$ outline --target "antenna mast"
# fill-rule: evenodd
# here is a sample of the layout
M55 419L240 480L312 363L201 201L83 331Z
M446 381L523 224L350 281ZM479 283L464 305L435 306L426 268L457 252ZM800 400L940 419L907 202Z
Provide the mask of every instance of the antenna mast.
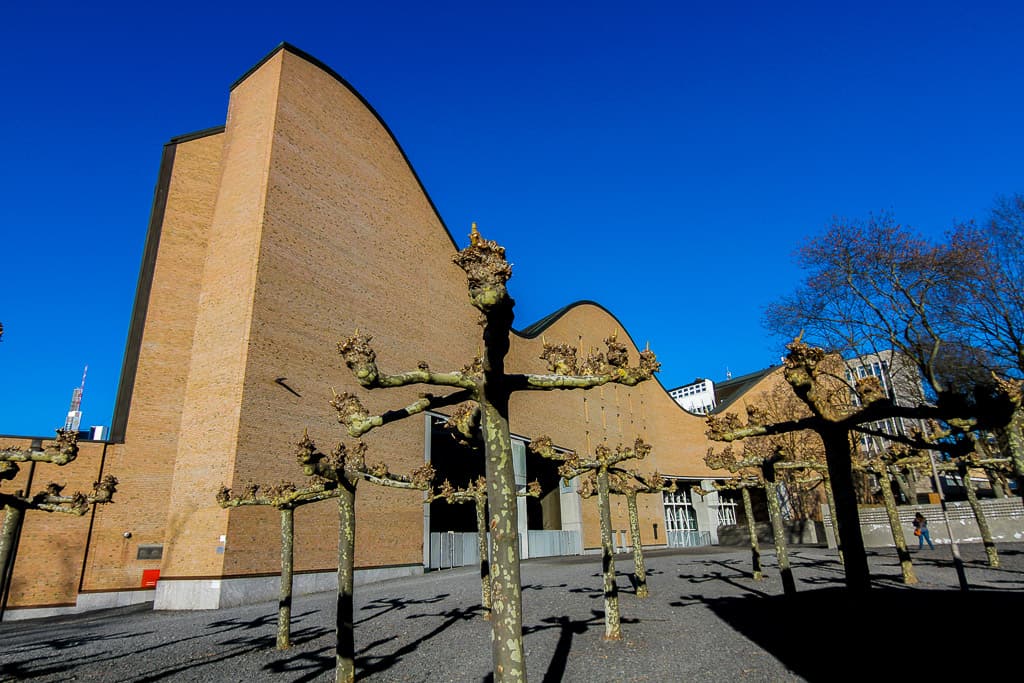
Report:
M84 371L80 387L73 390L70 406L63 429L66 431L78 432L82 416L81 407L82 397L84 393L84 389L88 366L86 365Z

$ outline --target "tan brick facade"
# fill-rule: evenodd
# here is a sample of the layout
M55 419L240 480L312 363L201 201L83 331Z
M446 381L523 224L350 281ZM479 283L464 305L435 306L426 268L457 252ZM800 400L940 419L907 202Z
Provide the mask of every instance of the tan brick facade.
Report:
M460 369L478 350L480 329L466 293L464 273L451 262L456 246L386 125L343 80L307 56L284 45L233 87L224 130L171 142L173 154L165 155L166 203L155 221L159 242L145 300L135 304L145 315L141 336L127 352L138 368L125 376L130 398L123 444L85 444L80 460L65 470L84 489L102 472L113 473L122 481L113 504L96 508L95 519L52 521L32 512L20 551L9 607L73 604L78 593L135 590L145 569L160 568L162 581L211 581L279 572L278 513L256 508L219 509L213 497L219 486L302 479L292 452L305 428L323 449L330 449L343 435L328 404L332 390L357 392L373 413L405 405L423 389L414 387L368 393L357 387L335 351L335 342L358 328L373 336L380 366L387 372L411 368L423 359L436 369ZM630 443L640 435L654 446L643 470L690 477L713 476L701 461L707 449L703 420L680 409L656 380L632 389L614 386L588 391L529 392L513 397L512 431L529 438L548 433L558 445L585 452L598 443ZM363 484L357 499L357 567L420 566L423 552L423 496ZM301 509L296 515L297 571L333 570L336 562L337 512L330 502ZM424 419L415 417L367 434L371 460L385 460L394 471L408 471L424 462ZM547 340L603 348L602 339L617 330L623 342L629 333L602 307L585 304L569 308L543 331ZM543 372L540 338L515 337L507 363L510 371ZM653 524L664 524L660 496L642 496L640 509L643 542L654 543ZM596 503L583 502L584 547L599 546ZM136 560L139 545L163 544L162 560ZM614 509L616 527L626 528L625 503ZM53 547L61 547L61 563L53 563Z

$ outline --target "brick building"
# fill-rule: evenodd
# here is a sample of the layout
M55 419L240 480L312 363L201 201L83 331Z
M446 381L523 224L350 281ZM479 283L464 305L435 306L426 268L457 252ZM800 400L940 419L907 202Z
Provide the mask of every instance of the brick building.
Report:
M372 413L404 405L416 398L417 387L375 392L360 390L336 353L335 342L357 328L372 335L382 369L398 372L426 359L433 368L462 368L477 352L480 329L466 293L465 274L451 262L457 246L390 130L362 97L329 68L291 46L281 45L232 86L225 126L172 139L164 148L110 440L83 443L78 461L60 470L41 466L4 486L27 489L55 479L84 490L103 473L114 473L121 482L114 502L75 520L31 511L26 518L4 618L14 618L155 600L157 609L216 608L275 596L279 561L278 512L262 508L221 509L213 498L219 487L302 479L293 454L304 429L325 449L344 437L329 403L332 388L358 394ZM630 443L640 435L654 447L641 469L696 480L715 476L702 462L707 447L704 420L681 409L656 380L630 388L615 385L589 391L519 393L513 398L510 427L521 443L545 433L559 446L588 453L597 442ZM358 493L357 564L359 580L423 572L431 517L420 493L363 485ZM541 372L541 338L591 347L622 325L602 306L584 301L561 310L514 335L506 366L512 371ZM327 501L296 511L297 592L330 586L336 563L337 509ZM540 478L545 491L520 528L577 529L587 550L601 545L595 504L561 490L552 470L524 456L527 478ZM439 450L435 415L404 420L366 435L371 459L386 461L394 472L409 472ZM664 545L665 503L657 496L642 496L640 514L644 544ZM705 502L693 501L697 522L715 530ZM617 504L616 527L627 529L625 504ZM0 438L0 447L24 444L26 439ZM637 347L626 338L634 361Z

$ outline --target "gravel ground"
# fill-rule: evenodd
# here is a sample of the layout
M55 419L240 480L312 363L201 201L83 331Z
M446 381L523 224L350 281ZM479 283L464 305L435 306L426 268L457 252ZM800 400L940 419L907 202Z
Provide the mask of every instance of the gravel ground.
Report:
M948 545L913 553L920 584L903 587L894 551L870 554L874 588L868 595L852 600L842 589L843 576L834 551L804 546L789 551L799 593L784 597L773 553L765 551L766 579L755 582L750 575L750 551L719 547L652 551L646 554L651 598L638 600L629 581L633 563L627 554L616 557L624 639L605 642L598 556L535 559L522 564L525 646L531 681L830 681L871 677L875 680L1019 676L1019 635L1008 619L1018 620L1024 603L1024 543L1000 545L1002 568L988 569L980 545L960 546L970 590L961 592ZM334 681L334 594L298 596L293 607L293 648L282 652L275 650L276 602L214 611L160 612L141 606L70 616L0 624L0 680L69 681ZM374 681L488 681L491 669L489 624L479 617L479 585L475 568L462 568L356 587L357 676Z

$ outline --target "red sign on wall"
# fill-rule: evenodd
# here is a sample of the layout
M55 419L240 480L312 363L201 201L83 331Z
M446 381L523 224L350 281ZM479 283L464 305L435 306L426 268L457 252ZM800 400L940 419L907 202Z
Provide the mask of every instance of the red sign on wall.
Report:
M142 571L142 578L141 587L146 588L154 588L158 581L160 573L160 569L147 569Z

